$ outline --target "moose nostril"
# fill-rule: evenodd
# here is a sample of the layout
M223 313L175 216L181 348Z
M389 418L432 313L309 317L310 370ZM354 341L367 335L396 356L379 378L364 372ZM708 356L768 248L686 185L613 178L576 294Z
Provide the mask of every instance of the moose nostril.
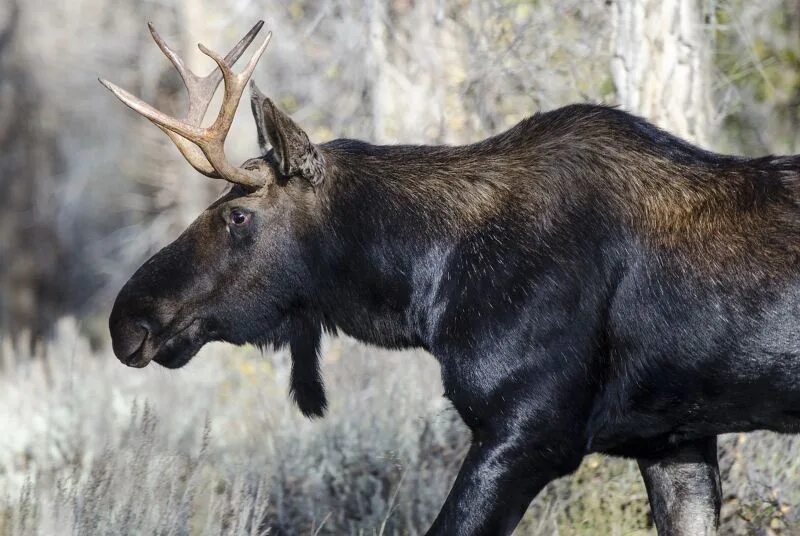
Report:
M116 356L122 361L126 361L140 349L150 334L149 326L147 322L140 319L127 319L116 323L112 328L111 332L112 338L112 348Z

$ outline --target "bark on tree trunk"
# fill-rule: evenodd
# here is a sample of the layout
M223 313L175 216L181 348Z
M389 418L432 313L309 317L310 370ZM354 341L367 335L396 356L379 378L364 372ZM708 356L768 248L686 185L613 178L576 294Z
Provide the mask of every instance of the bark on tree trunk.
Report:
M435 1L393 0L389 2L381 0L368 0L368 40L369 44L368 65L371 80L370 101L373 126L372 139L380 143L456 143L465 142L447 128L447 122L462 123L466 121L466 114L461 101L456 102L448 101L446 87L465 72L463 52L464 48L462 31L445 20L443 2Z
M710 91L711 41L704 25L704 14L701 0L615 0L612 5L612 20L614 35L614 53L611 63L612 76L616 87L618 102L624 109L643 116L677 135L704 146L711 142L715 124Z

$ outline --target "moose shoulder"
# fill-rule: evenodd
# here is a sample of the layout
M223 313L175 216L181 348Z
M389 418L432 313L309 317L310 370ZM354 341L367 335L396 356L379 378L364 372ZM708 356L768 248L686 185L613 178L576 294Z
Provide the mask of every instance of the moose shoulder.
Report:
M235 184L176 240L142 266L120 292L109 320L115 353L126 365L144 366L153 360L169 368L185 365L207 341L290 345L293 358L292 393L304 414L321 416L326 404L317 355L321 331L340 331L381 347L423 347L440 362L445 393L473 432L472 446L444 506L428 534L510 534L534 496L548 481L573 471L587 452L601 452L638 458L660 534L700 534L714 530L719 516L720 490L715 447L717 434L758 429L800 432L800 157L738 158L703 151L620 109L579 104L532 116L503 133L466 147L378 146L348 139L314 144L296 123L253 87L252 106L263 155L236 167L226 161L222 144L255 60L238 76L230 67L252 40L260 24L224 59L203 48L221 69L202 79L192 74L154 32L157 42L183 75L190 92L190 110L183 121L168 117L105 81L124 102L165 129L197 171ZM218 119L209 129L198 126L221 77L225 80L225 98Z

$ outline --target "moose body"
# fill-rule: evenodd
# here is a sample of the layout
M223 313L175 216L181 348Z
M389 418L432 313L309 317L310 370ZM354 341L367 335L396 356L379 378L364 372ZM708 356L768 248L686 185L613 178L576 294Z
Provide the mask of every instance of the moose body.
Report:
M511 533L536 493L551 480L574 471L587 453L599 452L638 459L660 534L703 534L716 528L721 496L716 453L717 434L765 429L796 434L800 423L800 157L739 158L706 152L616 108L578 104L530 117L504 133L466 147L378 146L348 139L313 145L300 128L254 88L253 110L265 154L237 168L240 180L224 172L204 146L124 94L127 103L170 131L198 143L218 175L236 183L175 241L142 266L120 292L109 320L116 355L126 364L142 367L152 360L172 369L184 365L209 340L290 346L293 361L291 393L305 415L322 416L326 402L317 359L322 332L343 332L369 343L391 348L423 347L439 361L445 394L473 433L472 445L443 508L428 534L490 535Z

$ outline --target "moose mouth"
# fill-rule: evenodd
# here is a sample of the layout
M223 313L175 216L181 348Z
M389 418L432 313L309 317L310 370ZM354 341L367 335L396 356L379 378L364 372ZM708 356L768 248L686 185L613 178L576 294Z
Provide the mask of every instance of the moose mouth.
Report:
M125 361L128 366L136 368L143 368L153 361L166 368L177 369L187 364L208 341L202 330L202 319L196 318L160 343L155 342L152 337L145 338L140 345Z
M157 363L162 366L169 369L176 369L184 366L196 355L205 343L204 340L196 338L176 338L171 339L165 343L153 359Z

